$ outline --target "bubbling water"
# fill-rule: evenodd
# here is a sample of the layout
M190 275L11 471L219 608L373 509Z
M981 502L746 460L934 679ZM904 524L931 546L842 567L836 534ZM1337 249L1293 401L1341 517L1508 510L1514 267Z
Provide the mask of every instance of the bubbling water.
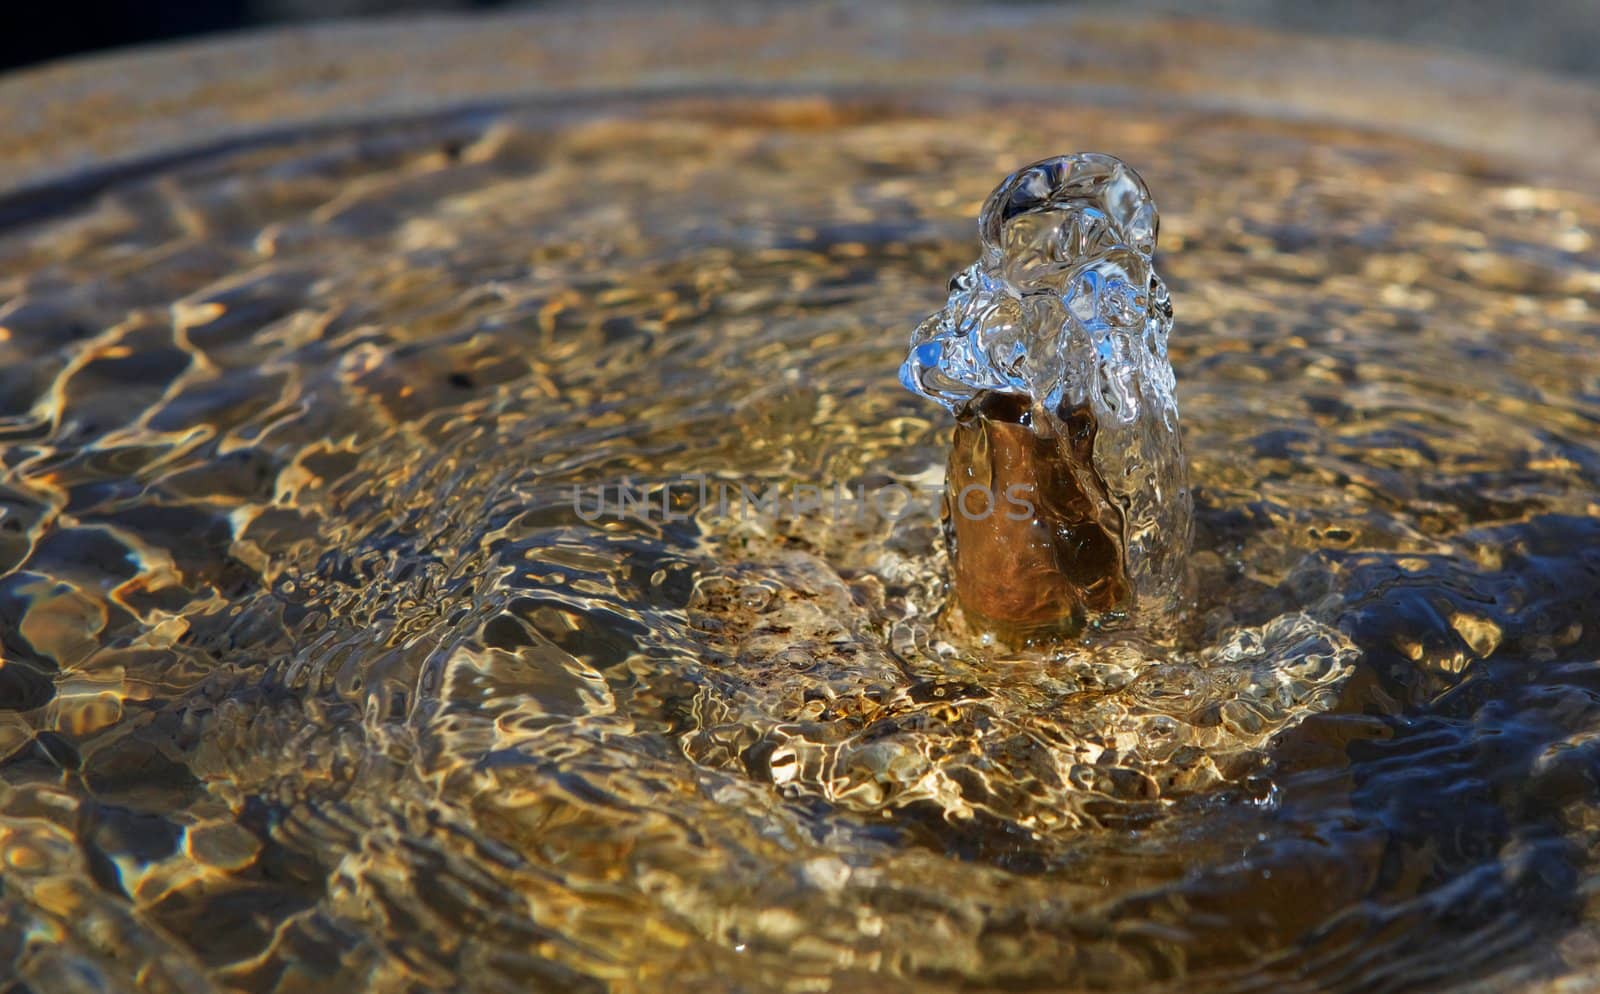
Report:
M1172 612L1182 596L1192 512L1167 341L1174 316L1168 293L1152 264L1159 226L1157 208L1142 178L1118 158L1100 153L1080 153L1044 159L1009 175L987 198L980 217L980 259L951 279L949 300L915 329L900 379L908 389L942 403L960 418L985 394L1018 394L1030 399L1038 432L1068 437L1068 412L1089 412L1093 424L1092 470L1116 510L1118 539L1127 586L1142 615L1153 617Z

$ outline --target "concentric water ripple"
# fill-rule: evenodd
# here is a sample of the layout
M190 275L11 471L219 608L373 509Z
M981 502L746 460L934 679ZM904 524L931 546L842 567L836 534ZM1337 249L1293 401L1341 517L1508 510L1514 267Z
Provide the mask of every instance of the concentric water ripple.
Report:
M1014 104L1005 116L900 107L892 96L781 101L632 101L557 118L535 108L336 130L136 170L67 210L0 234L0 860L0 968L34 991L831 991L956 990L1390 991L1434 988L1495 970L1506 984L1572 969L1593 954L1600 726L1600 361L1594 353L1600 199L1423 144L1343 129L1189 112ZM752 492L913 490L939 478L947 426L894 382L905 333L972 251L971 217L998 173L1066 148L1104 148L1137 165L1164 205L1162 258L1177 313L1171 341L1196 498L1198 603L1176 643L1125 637L1015 658L951 640L938 624L943 566L933 517L821 500L750 515L700 500L700 483ZM605 488L639 497L630 514L593 513Z

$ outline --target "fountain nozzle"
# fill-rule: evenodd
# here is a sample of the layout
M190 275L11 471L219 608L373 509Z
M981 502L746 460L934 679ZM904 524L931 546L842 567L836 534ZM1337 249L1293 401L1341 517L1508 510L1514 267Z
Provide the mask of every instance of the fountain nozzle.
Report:
M1029 398L1017 394L985 392L974 397L959 415L947 467L944 527L952 564L952 579L956 597L971 621L1014 640L1076 632L1090 613L1101 615L1127 607L1130 593L1121 544L1122 518L1091 462L1096 425L1093 413L1083 407L1058 415L1039 409Z
M947 470L944 518L955 598L970 621L1005 638L1029 639L1075 631L1088 619L1101 623L1175 608L1181 594L1191 529L1191 508L1166 342L1173 317L1167 291L1151 265L1159 223L1154 203L1139 175L1113 156L1087 153L1044 159L1008 176L987 199L980 219L981 253L978 261L952 279L948 303L916 328L900 378L910 390L944 403L958 417Z

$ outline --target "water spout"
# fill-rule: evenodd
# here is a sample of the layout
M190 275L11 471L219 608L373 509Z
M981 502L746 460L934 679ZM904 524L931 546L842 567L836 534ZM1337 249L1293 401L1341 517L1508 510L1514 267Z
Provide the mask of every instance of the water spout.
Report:
M980 218L981 257L951 280L948 302L915 329L900 379L910 390L945 404L958 419L947 469L944 519L956 602L970 624L1010 639L1032 639L1132 619L1157 619L1173 612L1182 598L1192 513L1167 344L1173 314L1166 288L1151 266L1160 222L1150 192L1134 170L1108 154L1082 153L1041 160L1008 176L987 199Z

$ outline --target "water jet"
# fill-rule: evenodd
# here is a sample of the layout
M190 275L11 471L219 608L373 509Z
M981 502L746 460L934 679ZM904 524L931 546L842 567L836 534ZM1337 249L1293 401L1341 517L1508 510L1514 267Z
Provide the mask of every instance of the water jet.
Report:
M910 390L945 404L957 417L947 469L943 519L956 605L968 624L1004 638L1026 641L1141 618L1156 620L1170 614L1181 601L1192 514L1167 341L1174 314L1167 290L1151 264L1160 225L1155 203L1142 179L1120 159L1098 152L1042 159L1006 177L987 198L980 217L981 258L951 280L947 304L916 327L900 379Z

